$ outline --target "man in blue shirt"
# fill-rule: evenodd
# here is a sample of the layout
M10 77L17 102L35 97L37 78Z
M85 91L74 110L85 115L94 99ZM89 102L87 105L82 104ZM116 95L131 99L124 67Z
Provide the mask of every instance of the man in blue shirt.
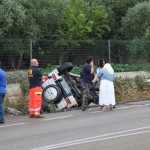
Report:
M83 65L82 70L81 77L82 77L83 93L83 100L82 107L82 111L84 111L87 109L88 103L89 98L90 100L93 99L92 95L90 90L92 82L91 82L94 78L94 66L93 59L90 55L87 59L85 64Z
M4 117L3 102L6 92L6 85L7 83L6 74L0 67L0 124L4 124L5 122Z

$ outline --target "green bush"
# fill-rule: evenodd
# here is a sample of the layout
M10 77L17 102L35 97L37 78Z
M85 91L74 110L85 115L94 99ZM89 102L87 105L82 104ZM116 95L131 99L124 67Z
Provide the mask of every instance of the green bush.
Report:
M150 71L150 65L137 65L121 64L112 64L112 66L115 72L123 72L138 71ZM59 66L53 66L49 64L46 68L40 68L41 72L45 75L46 75L52 71L54 69L58 67ZM78 74L80 73L82 69L82 65L78 66L74 66L71 72ZM95 68L95 72L97 67L97 66L93 67Z

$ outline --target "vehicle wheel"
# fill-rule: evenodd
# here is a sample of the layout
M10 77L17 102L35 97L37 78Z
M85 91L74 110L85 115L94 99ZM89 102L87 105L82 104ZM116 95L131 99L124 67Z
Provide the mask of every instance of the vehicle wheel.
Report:
M66 62L68 63L65 63L56 69L58 70L60 74L63 74L65 72L70 72L72 70L73 66L74 65L70 62Z
M56 110L55 104L51 103L47 103L44 99L42 101L41 114L46 113L55 112Z
M46 86L43 91L42 96L43 99L48 103L52 103L56 104L60 102L62 98L62 92L59 86L51 84L51 85Z

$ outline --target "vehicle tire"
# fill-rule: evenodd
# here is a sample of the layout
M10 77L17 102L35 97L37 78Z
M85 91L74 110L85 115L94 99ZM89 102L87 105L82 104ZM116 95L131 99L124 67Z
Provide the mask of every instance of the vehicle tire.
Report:
M63 74L65 72L70 72L72 70L73 66L74 65L70 62L66 62L68 63L65 63L59 67L57 69L60 74Z
M43 91L42 94L42 98L48 103L52 103L56 104L60 102L62 98L62 92L59 86L53 84L49 84L51 85L46 86Z
M51 103L47 103L44 99L42 101L41 114L46 113L55 112L56 110L55 104Z

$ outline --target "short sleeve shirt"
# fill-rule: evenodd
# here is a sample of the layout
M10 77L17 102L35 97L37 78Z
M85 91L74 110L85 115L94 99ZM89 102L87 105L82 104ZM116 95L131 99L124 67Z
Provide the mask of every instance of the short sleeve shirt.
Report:
M94 75L95 74L91 74L91 66L90 65L86 63L86 64L83 65L82 70L82 81L85 83L91 83L92 79L93 81Z
M28 71L28 75L30 86L30 88L37 87L37 86L41 86L41 80L42 74L38 69L37 67L33 66L31 66Z

